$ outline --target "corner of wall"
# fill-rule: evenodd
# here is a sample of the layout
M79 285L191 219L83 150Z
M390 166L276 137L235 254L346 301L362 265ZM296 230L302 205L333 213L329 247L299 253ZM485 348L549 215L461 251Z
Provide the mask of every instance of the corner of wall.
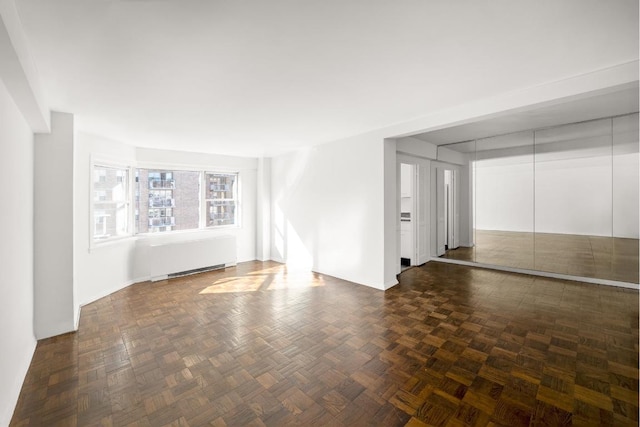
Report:
M34 313L36 337L39 339L73 331L76 323L75 292L73 264L73 249L74 223L73 219L74 157L74 134L73 115L66 113L51 113L52 129L51 134L36 134L34 146Z
M271 159L262 157L258 159L257 180L256 223L256 259L263 261L271 259Z
M384 287L386 290L388 284L397 283L396 275L397 265L399 261L399 255L397 252L397 223L399 220L397 217L397 153L397 145L395 139L385 139L383 149L383 167L384 171L382 189L383 187L383 205L384 217L382 226L384 227L384 242L382 247L383 265L383 272L382 272Z

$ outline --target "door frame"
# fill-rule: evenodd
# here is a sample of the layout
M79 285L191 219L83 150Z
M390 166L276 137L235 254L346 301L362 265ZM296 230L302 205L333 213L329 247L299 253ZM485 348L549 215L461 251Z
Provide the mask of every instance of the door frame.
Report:
M397 212L396 266L397 274L401 272L400 258L401 258L400 222L401 202L401 175L400 171L402 163L414 166L413 183L413 211L412 216L413 246L411 262L411 266L423 264L429 260L431 256L430 245L430 213L431 211L429 193L431 186L431 161L427 159L399 153L397 153L396 160L397 194L396 208Z

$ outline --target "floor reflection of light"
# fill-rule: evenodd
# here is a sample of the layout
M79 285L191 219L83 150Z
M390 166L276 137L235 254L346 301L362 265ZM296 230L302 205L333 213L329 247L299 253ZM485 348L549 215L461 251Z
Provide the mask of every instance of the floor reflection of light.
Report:
M248 292L298 289L299 290L324 286L325 284L323 278L316 274L309 272L296 271L287 273L283 273L280 267L277 268L261 270L244 276L223 278L216 280L209 286L200 291L200 294L210 294L229 293Z

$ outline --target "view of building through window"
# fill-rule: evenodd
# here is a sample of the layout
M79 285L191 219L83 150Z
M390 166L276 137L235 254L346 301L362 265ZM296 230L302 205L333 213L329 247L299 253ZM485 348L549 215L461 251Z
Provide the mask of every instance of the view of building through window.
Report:
M136 169L135 175L136 187L136 193L135 197L136 205L135 217L136 233L150 233L170 231L195 229L199 228L200 196L200 172L194 171L180 171Z
M94 226L93 235L95 240L103 240L111 237L127 235L128 231L128 226L127 226L129 213L128 206L128 170L124 168L119 168L100 166L95 165L93 172L93 222Z
M206 209L207 215L206 222L206 226L234 225L236 221L237 178L237 174L211 173L206 173Z
M101 241L115 237L137 234L156 233L214 227L238 225L238 173L232 173L132 168L133 180L129 176L129 168L93 165L93 241ZM130 210L131 201L134 201L134 212ZM135 181L132 191L130 187L130 180ZM128 226L133 218L134 228Z

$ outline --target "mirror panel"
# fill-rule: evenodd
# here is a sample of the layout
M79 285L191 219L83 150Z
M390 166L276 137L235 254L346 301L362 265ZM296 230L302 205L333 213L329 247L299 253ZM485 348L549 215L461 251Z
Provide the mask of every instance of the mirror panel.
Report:
M612 148L613 180L613 234L612 254L609 263L610 279L624 282L639 283L639 236L640 176L638 114L633 114L612 119L613 144ZM604 270L607 266L606 260L602 260Z
M454 242L441 257L465 261L474 261L474 245L475 237L473 221L474 217L473 211L475 205L473 201L473 166L475 158L476 146L475 140L452 144L448 144L445 148L454 152L458 162L453 178L456 184L451 183L452 175L443 176L446 185L452 186L456 190L452 194L453 199L454 221L456 225ZM435 207L434 214L441 215Z
M605 278L610 270L610 259L612 251L612 190L611 119L604 119L535 131L535 270L579 276Z
M465 161L459 163L459 192L455 199L460 209L459 248L447 251L443 257L492 265L632 283L639 283L640 170L638 113L588 121L446 145L445 149L456 152L450 158L459 158L458 153L463 153Z
M527 269L534 269L534 241L533 237L534 227L534 155L533 132L528 131L477 140L476 146L475 179L476 207L476 232L475 261L479 263Z

